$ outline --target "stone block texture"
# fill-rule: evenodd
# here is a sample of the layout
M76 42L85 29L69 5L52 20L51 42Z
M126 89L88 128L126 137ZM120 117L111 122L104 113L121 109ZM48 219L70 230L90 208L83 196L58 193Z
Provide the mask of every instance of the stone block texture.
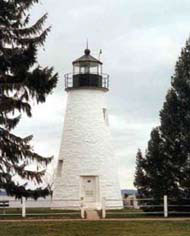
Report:
M64 122L64 126L60 150L56 172L56 176L54 188L52 207L72 208L80 207L81 202L80 200L83 195L81 188L81 178L84 176L96 176L97 185L96 204L97 208L101 208L102 198L106 198L106 205L110 208L122 208L122 204L120 188L118 178L117 160L115 155L107 117L107 110L105 98L105 91L98 89L73 89L68 92L67 104Z

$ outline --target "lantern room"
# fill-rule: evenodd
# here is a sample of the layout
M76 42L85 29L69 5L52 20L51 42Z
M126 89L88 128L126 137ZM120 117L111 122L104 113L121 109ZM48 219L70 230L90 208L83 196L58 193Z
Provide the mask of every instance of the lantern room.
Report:
M65 75L65 87L66 91L71 89L82 88L80 87L93 88L98 88L108 90L109 86L109 75L105 74L103 74L102 69L102 62L94 57L90 55L90 50L85 48L84 55L77 59L77 60L73 61L73 72Z
M89 49L85 49L84 54L85 52L84 56L83 56L78 59L74 61L73 62L73 74L94 74L101 75L102 73L102 62L101 62L95 58L90 55L90 51Z

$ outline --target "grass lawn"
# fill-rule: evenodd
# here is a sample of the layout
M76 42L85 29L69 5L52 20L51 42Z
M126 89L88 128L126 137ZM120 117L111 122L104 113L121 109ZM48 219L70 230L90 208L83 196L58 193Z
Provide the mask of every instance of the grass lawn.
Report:
M30 222L12 223L0 223L0 235L5 236L190 236L190 221L176 222L156 222L150 221L152 222L58 222L46 223L38 222L34 223Z

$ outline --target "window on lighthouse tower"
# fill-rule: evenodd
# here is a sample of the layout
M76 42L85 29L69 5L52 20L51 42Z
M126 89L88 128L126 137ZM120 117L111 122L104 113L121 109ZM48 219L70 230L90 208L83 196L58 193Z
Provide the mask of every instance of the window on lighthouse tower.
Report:
M63 161L64 160L59 160L58 162L57 173L57 177L61 177L62 173Z
M109 123L107 109L105 108L103 108L103 117L105 122L108 127L109 125Z

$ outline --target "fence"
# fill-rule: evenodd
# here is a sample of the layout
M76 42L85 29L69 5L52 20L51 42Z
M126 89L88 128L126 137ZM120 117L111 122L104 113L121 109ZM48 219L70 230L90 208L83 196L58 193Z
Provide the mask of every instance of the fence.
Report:
M109 199L105 199L104 208L104 210L102 207L102 216L109 218L114 218L137 217L158 216L168 218L166 217L173 216L190 216L190 199L181 199L181 201L180 202L173 199L166 197L168 196L163 196L162 200L157 200L152 198L148 198L144 199L133 196L133 198L129 199L124 199L123 201L124 205L124 209L122 210L115 210L113 209L117 207L112 206L113 210L109 206L109 202L114 200Z
M124 209L116 209L120 204L117 205L117 200L111 199L102 198L101 205L101 218L115 218L136 217L159 216L163 217L178 216L190 216L190 199L182 199L179 203L173 199L164 196L160 201L150 198L143 199L134 197L130 199L124 199ZM51 217L76 218L85 218L85 213L86 209L84 204L83 199L64 200L60 200L44 199L39 199L36 201L32 199L28 199L22 198L21 200L17 200L12 198L0 198L0 218L5 217L28 217L26 216L35 217ZM114 207L111 202L115 201L117 206Z
M76 199L70 200L60 200L42 199L35 200L31 199L27 199L23 198L22 199L4 198L5 199L0 199L0 217L23 217L23 218L27 216L34 217L44 217L42 216L51 217L58 217L56 216L67 218L80 218L81 216L81 210L80 201Z

